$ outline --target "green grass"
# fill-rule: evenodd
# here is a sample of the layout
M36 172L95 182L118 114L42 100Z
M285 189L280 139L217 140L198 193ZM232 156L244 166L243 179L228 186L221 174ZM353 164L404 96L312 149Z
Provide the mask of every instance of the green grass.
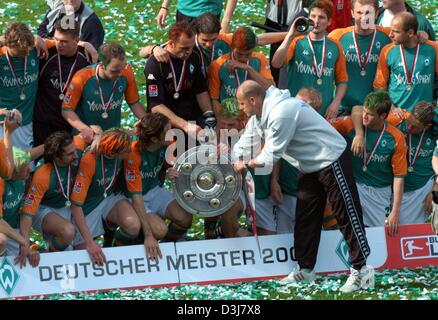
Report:
M302 299L331 300L358 299L398 300L411 299L438 299L438 267L431 267L419 269L389 270L377 272L376 289L372 291L345 295L339 293L338 289L346 279L346 275L320 276L314 285L280 286L277 281L262 281L228 285L213 285L203 286L191 285L178 287L124 291L118 290L95 294L66 294L50 296L46 299L167 299L206 299L210 300L221 299ZM127 52L128 58L134 69L141 96L141 101L145 104L145 80L143 75L144 61L138 57L139 50L144 45L163 42L166 38L166 31L156 27L155 17L162 0L118 0L94 1L88 0L87 2L99 15L106 30L106 41L115 41L121 43ZM4 18L0 20L0 32L4 32L7 24L12 21L21 21L28 24L35 31L47 9L45 1L9 0L0 2L0 13ZM240 0L234 15L233 28L249 25L252 20L263 24L265 0ZM438 32L438 1L409 1L433 23ZM196 219L188 234L190 239L203 239L203 227L202 220ZM129 126L133 124L133 118L129 115L127 105L123 105L124 115L123 125ZM168 25L174 21L174 16L170 15ZM168 12L175 12L173 4ZM267 48L261 48L262 52L267 53ZM38 241L42 241L38 235L34 234Z

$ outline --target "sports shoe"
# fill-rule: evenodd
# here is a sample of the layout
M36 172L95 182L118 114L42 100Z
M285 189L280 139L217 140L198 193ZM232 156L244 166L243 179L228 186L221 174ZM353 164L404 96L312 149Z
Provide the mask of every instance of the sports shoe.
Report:
M372 266L368 266L364 265L360 271L353 268L350 269L351 271L350 275L346 282L339 290L344 293L349 293L361 290L362 289L374 289L374 269Z
M310 269L300 269L299 265L297 265L295 269L286 277L280 280L280 285L285 285L291 283L307 282L311 282L315 281L316 277L314 270Z

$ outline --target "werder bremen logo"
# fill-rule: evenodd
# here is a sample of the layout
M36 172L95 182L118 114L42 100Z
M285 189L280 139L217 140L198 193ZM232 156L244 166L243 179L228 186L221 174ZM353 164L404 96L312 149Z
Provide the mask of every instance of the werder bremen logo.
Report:
M19 280L19 275L14 267L9 261L7 258L5 258L0 266L0 285L7 294L8 296L11 294Z
M337 246L336 251L337 254L346 267L349 268L351 267L351 263L350 258L348 252L348 246L344 238L343 239L342 237Z

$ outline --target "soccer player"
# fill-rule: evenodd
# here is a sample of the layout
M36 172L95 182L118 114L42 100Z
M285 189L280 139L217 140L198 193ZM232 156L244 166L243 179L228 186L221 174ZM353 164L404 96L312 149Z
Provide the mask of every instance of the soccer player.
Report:
M299 169L295 231L294 233L295 253L298 263L297 268L281 283L308 281L313 281L315 277L314 267L316 262L325 205L328 196L342 233L348 244L352 267L350 277L340 291L351 292L374 286L374 269L366 265L366 259L370 252L364 229L359 199L352 171L349 151L343 137L311 107L304 102L291 97L288 90L281 91L272 86L267 88L249 79L238 88L237 95L239 106L250 118L243 134L233 151L244 150L235 154L236 158L242 157L234 163L235 171L240 171L247 167L253 168L273 166L281 157ZM262 135L265 137L265 144L261 152L254 158L251 154L251 146L258 145Z
M130 151L130 139L127 131L120 128L113 128L104 132L96 152L90 149L83 154L70 197L73 221L78 230L73 241L74 249L87 249L93 263L101 265L107 261L100 245L95 242L94 238L104 233L103 221L119 227L115 234L115 239L122 244L128 243L137 237L140 229L140 223L133 208L122 194L114 194L114 185L118 175L122 170L122 161Z
M3 80L0 84L0 106L9 110L18 109L22 115L22 121L21 125L14 133L12 138L14 145L22 149L26 150L31 148L33 144L32 120L38 84L39 62L39 56L43 57L38 48L47 49L44 41L38 36L34 36L25 24L18 22L10 23L5 33L4 46L0 48L0 75ZM0 127L0 138L3 137L3 131Z
M400 222L400 207L403 195L404 179L407 172L406 151L405 143L403 134L386 120L391 108L391 100L386 92L372 92L365 98L362 120L364 135L364 148L362 154L352 156L353 171L360 197L363 214L364 224L369 227L388 225L390 237L398 233ZM332 121L333 126L341 133L351 138L356 134L351 117L342 117Z
M295 96L299 89L303 87L314 87L322 94L323 104L320 114L328 118L336 117L339 110L340 103L344 96L347 89L348 76L346 70L345 58L340 43L325 36L328 24L332 21L333 5L329 0L316 0L311 4L309 18L315 23L315 28L306 35L301 35L296 29L295 22L277 51L274 56L272 63L274 67L279 68L286 64L288 66L287 87L290 91L292 96ZM334 84L336 82L336 92Z
M45 17L38 28L38 34L43 38L53 38L55 30L54 27L57 21L62 22L63 16L66 24L73 21L73 19L67 20L66 14L72 14L66 10L66 6L71 6L74 11L74 21L78 22L80 27L80 41L91 43L96 51L103 43L105 31L98 17L82 0L63 0L48 11Z
M336 29L329 34L329 37L336 40L341 44L345 57L349 83L348 89L342 100L340 108L340 114L345 115L351 114L351 108L357 105L362 105L365 98L368 94L373 91L373 83L376 73L380 53L384 46L392 42L381 26L376 27L374 23L378 8L376 0L353 0L351 11L355 22L354 26L342 29Z
M425 223L427 219L427 203L434 184L435 173L432 167L432 158L436 144L435 142L436 138L432 133L432 126L436 108L433 104L422 101L413 108L412 113L405 111L402 119L391 114L388 118L388 122L392 124L402 132L404 132L407 149L407 157L408 171L404 181L404 192L400 210L400 225L406 224Z
M417 35L418 25L418 20L414 15L408 12L403 12L396 15L391 23L391 30L390 37L393 42L382 49L374 84L374 88L378 90L387 90L392 101L393 107L392 111L401 118L403 117L403 109L411 112L415 105L420 101L432 102L434 84L438 70L438 44L431 41L426 41L426 43L420 43Z
M414 14L418 21L418 30L427 32L430 40L435 41L435 33L432 25L429 20L413 8L404 0L382 0L383 5L378 12L377 20L376 20L378 24L384 27L390 27L393 19L398 13L404 12L408 12Z
M114 127L120 127L121 123L121 109L124 95L130 108L136 117L141 118L146 112L143 106L139 101L139 95L132 68L126 61L124 49L118 44L109 42L102 45L99 49L100 62L89 66L77 72L72 79L65 96L62 107L62 115L70 125L78 131L88 144L92 141L93 131L89 125L98 125L104 130Z
M71 80L77 71L89 65L85 53L85 48L78 46L79 40L79 24L75 22L75 28L71 29L64 29L59 21L54 25L54 38L56 45L49 49L49 55L47 60L40 63L40 70L37 95L33 121L34 145L38 145L43 144L48 136L55 131L64 131L71 132L72 128L61 115L62 103Z
M200 55L193 51L195 44L195 34L190 25L186 22L180 22L175 24L169 29L168 36L169 40L165 48L171 57L167 63L159 63L153 56L147 61L144 72L146 79L148 108L153 112L160 112L170 119L172 127L181 129L190 136L199 132L203 126L213 128L217 125L207 87L206 80L202 72L202 67Z

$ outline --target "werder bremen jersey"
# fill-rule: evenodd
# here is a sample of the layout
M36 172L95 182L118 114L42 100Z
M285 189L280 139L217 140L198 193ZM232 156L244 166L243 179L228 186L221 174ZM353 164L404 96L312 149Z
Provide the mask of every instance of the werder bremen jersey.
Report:
M231 54L226 54L211 63L209 74L209 85L210 95L212 99L216 99L220 101L227 98L234 98L239 84L244 82L246 80L250 80L252 79L245 70L235 69L235 72L229 72L226 67L227 66L227 62L231 60ZM270 71L270 66L268 61L262 53L253 52L249 58L248 63L253 69L261 74L264 78L274 81ZM236 77L237 74L238 80Z
M87 215L95 209L104 199L105 187L107 196L113 195L114 189L115 181L122 168L121 160L115 159L109 159L104 156L99 155L88 149L84 154L80 162L79 168L70 198L73 204L82 208L85 216ZM102 170L104 168L105 175ZM102 158L103 160L103 167L102 166Z
M219 33L219 34L213 45L211 49L205 48L197 43L196 47L200 52L202 62L202 66L206 74L207 74L209 67L212 62L220 57L225 54L231 52L232 33Z
M79 165L83 150L85 149L85 142L80 138L77 135L74 140L78 157L76 161L72 162L70 166L57 166L60 180L59 181L53 163L43 163L37 168L33 176L31 185L26 196L25 203L20 213L30 216L34 216L37 214L40 204L53 208L62 208L66 206L66 201L69 200L69 192L71 193ZM69 167L70 167L70 177L69 188L67 188ZM67 198L62 194L64 193Z
M401 177L405 176L407 172L406 149L403 133L390 124L387 124L384 132L367 166L367 171L363 170L364 163L363 158L363 154L356 156L352 155L353 172L356 182L372 187L379 188L390 186L393 182L393 177ZM347 136L351 142L355 134L352 121L350 117L341 117L329 121L339 132ZM377 131L368 129L366 131L366 155L368 159L372 150L382 130Z
M330 33L329 37L339 41L342 47L345 57L348 76L348 88L341 104L341 109L351 112L352 107L356 105L362 105L368 93L373 92L373 83L376 73L380 53L384 46L391 42L383 27L377 26L373 44L369 54L368 61L364 68L366 75L362 77L358 54L356 48L353 34L354 26L346 28L337 29ZM367 52L373 39L373 33L366 35L360 35L356 33L357 44L361 55L362 67L367 57Z
M407 148L411 156L407 155L408 167L409 165L409 157L411 158L411 167L414 160L413 168L413 172L408 172L404 180L404 192L408 192L416 190L423 187L431 178L434 174L434 171L432 167L432 158L436 143L431 129L425 131L422 141L420 150L418 148L422 133L411 135L411 149ZM395 126L403 133L405 137L406 145L409 146L409 143L407 129L407 120L411 113L405 111L403 119L401 119L391 114L388 118L388 122ZM415 161L414 161L416 154L418 155Z
M217 16L221 14L223 7L223 0L177 0L177 9L183 14L190 17L198 17L204 13L209 12Z
M300 89L304 87L313 87L322 94L323 106L320 111L320 114L324 115L328 106L333 100L335 89L335 85L343 82L348 83L348 75L346 69L345 58L340 44L335 40L326 37L326 48L325 65L322 74L323 83L321 85L317 84L317 76L313 64L313 55L311 46L309 45L308 36L299 36L294 39L289 47L286 59L287 70L287 86L292 96L295 96ZM323 39L319 40L313 40L313 44L319 71L322 67Z
M6 181L0 178L0 220L3 218L12 228L17 229L19 226L19 210L23 203L24 196L25 190L25 180L10 180Z
M428 41L424 44L420 44L419 47L417 61L412 77L413 88L409 90L406 89L407 81L403 65L402 56L400 52L400 45L390 44L384 47L381 54L374 84L374 88L387 90L394 105L410 112L418 102L423 100L429 102L433 102L433 90L435 78L438 71L438 44L434 42ZM412 48L405 48L403 51L405 55L407 63L408 73L412 73L412 68L416 47Z
M128 104L135 104L139 99L139 95L132 68L129 64L124 68L121 75L116 82L112 80L99 78L100 85L103 93L103 99L106 105L107 105L113 93L113 97L110 106L107 112L109 117L105 120L102 116L105 110L102 101L96 76L96 63L76 72L69 86L62 106L63 110L68 110L75 111L82 122L88 125L99 125L104 130L114 127L120 127L121 123L121 108L124 96Z
M12 65L18 80L18 84L13 72L9 66L6 54L6 47L0 47L0 108L7 108L9 111L15 108L21 112L22 116L22 125L27 125L32 122L38 84L39 66L39 59L35 48L30 51L26 59L24 58L19 58L10 56ZM21 92L23 92L25 99L21 101L20 96ZM26 68L26 75L23 74ZM0 117L1 121L5 117ZM26 60L26 66L23 64Z
M160 184L159 175L161 169L164 163L166 149L164 147L152 152L147 150L139 151L139 144L137 140L131 143L131 151L123 161L124 171L124 176L126 189L125 193L129 196L137 194L142 195L146 194L147 192Z

